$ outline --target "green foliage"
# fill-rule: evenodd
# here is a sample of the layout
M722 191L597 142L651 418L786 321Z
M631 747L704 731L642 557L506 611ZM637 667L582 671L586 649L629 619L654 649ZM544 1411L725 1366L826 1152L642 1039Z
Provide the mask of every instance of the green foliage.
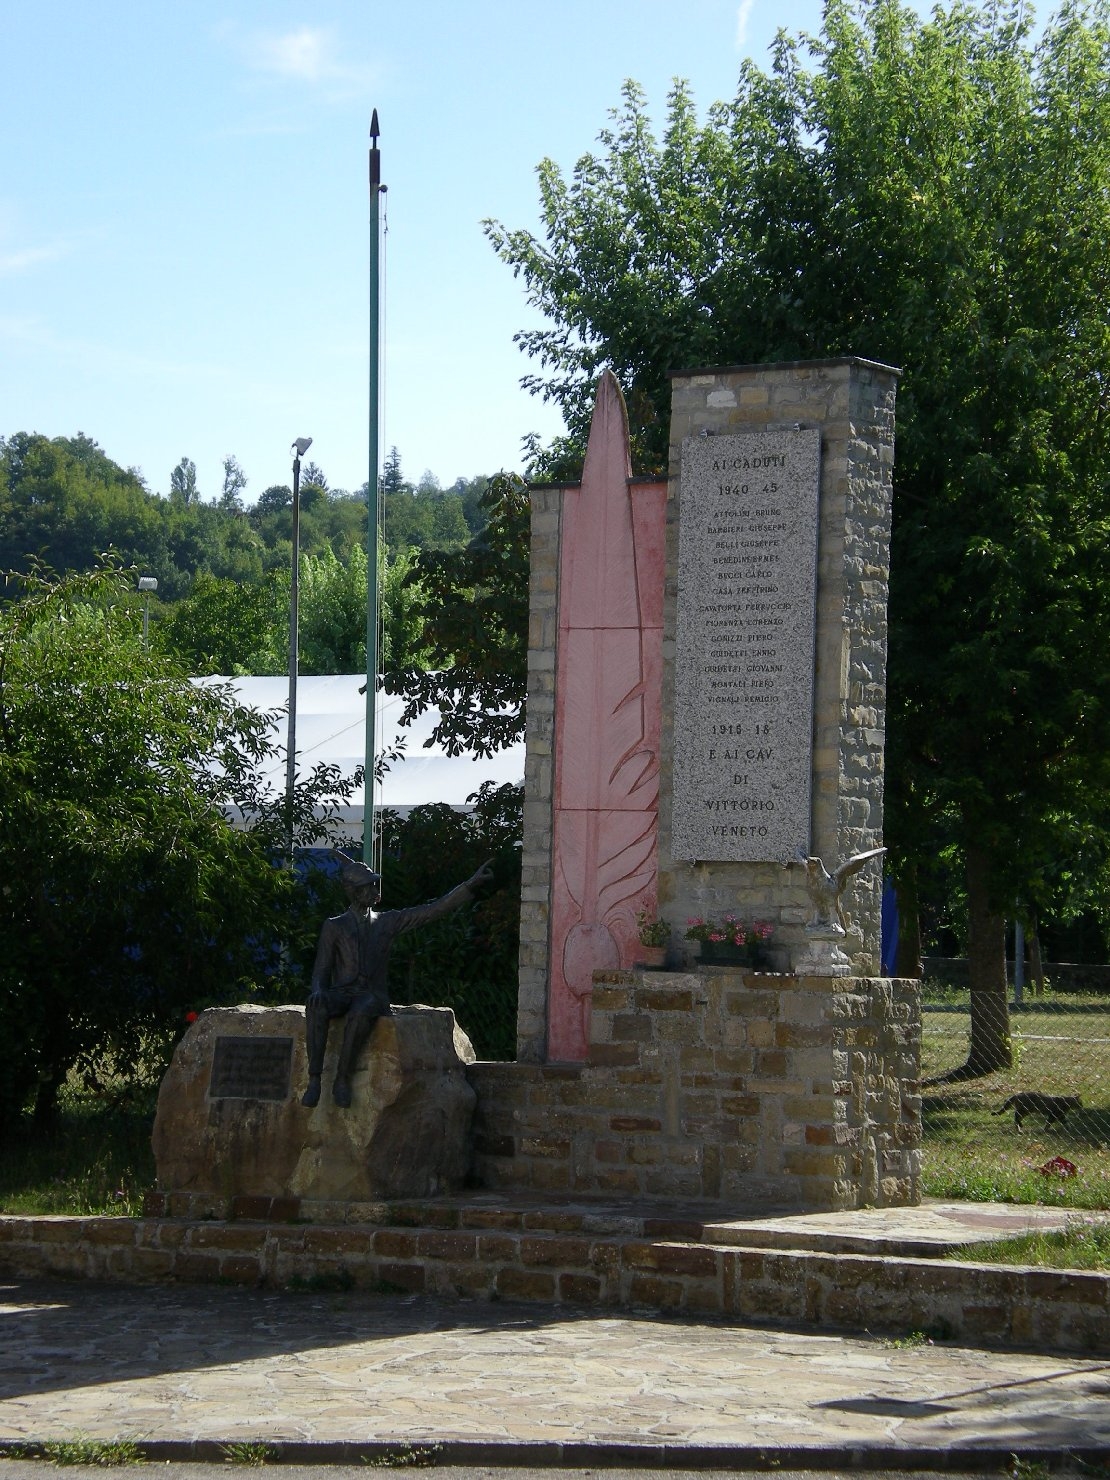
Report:
M36 1447L42 1458L58 1466L70 1466L74 1465L108 1467L141 1464L143 1457L141 1449L135 1442L123 1439L103 1440L79 1437L72 1440L44 1441Z
M272 571L256 582L243 583L203 574L197 578L192 593L168 609L154 628L153 642L160 652L177 657L194 674L231 676L287 673L289 649L290 576L288 570ZM299 671L304 675L364 672L366 666L367 556L357 544L343 563L326 544L319 553L302 555L299 603ZM382 663L420 664L420 627L415 611L419 596L419 585L408 580L413 564L411 552L403 551L390 563L383 548L380 561Z
M988 1077L952 1082L946 1071L963 1062L967 1050L971 1013L970 993L947 988L928 994L922 1034L923 1190L930 1196L976 1201L998 1201L1094 1208L1110 1208L1110 1098L1105 1047L1110 1023L1110 1001L1105 997L1056 994L1012 1010L1013 1065ZM1036 1112L1016 1127L1013 1112L997 1113L1014 1092L1080 1096L1083 1106L1070 1111L1064 1124L1050 1124ZM1040 1170L1060 1154L1077 1166L1079 1174L1062 1178Z
M8 581L22 599L0 608L0 928L0 1028L5 1042L7 1071L0 1092L0 1123L12 1120L32 1100L39 1120L52 1117L58 1091L75 1066L93 1083L105 1054L129 1064L190 1007L251 996L256 977L277 969L277 940L286 940L293 962L311 950L314 923L308 893L276 866L287 826L284 799L263 794L255 775L274 753L266 734L270 717L241 707L220 685L196 687L175 664L143 648L127 574L108 566L90 575L55 579L41 572ZM295 837L316 833L315 808L344 790L332 770L318 769L296 791L292 821ZM247 826L231 826L230 810L239 812Z
M0 443L0 568L27 569L34 556L42 555L59 568L89 567L112 544L127 563L143 558L144 572L162 576L168 560L168 542L156 504L137 476L115 465L92 440L79 433L75 439L57 438L52 441L34 434L18 433Z
M86 1090L73 1075L60 1091L57 1119L50 1132L5 1137L0 1152L0 1212L24 1215L139 1216L145 1191L154 1185L155 1167L150 1139L155 1097L160 1074L173 1042L186 1025L182 1021L146 1047L139 1061L126 1063L124 1075L116 1065L100 1064L102 1089Z
M224 459L223 489L215 504L200 501L194 463L184 457L173 471L168 501L151 494L136 473L122 470L87 436L52 439L19 432L0 444L0 567L28 573L38 561L60 570L91 571L106 550L160 583L151 607L153 646L179 658L197 675L277 674L287 671L289 592L292 551L292 491L286 485L271 485L245 513L242 496L248 480L234 455ZM366 491L331 489L321 468L309 463L301 488L301 660L305 674L365 671L367 539ZM379 574L384 661L407 667L420 667L419 579L411 572L415 548L458 552L485 524L485 478L459 479L446 491L427 473L415 488L403 480L395 448L382 476L385 529Z
M220 1446L224 1462L249 1467L260 1467L280 1457L280 1450L275 1446L262 1442L230 1442Z
M361 1463L369 1468L437 1467L443 1446L436 1443L425 1445L412 1445L405 1443L398 1445L386 1445L371 1455L362 1454Z
M193 675L278 674L288 670L289 583L273 572L258 581L244 583L202 572L196 579L191 594L170 607L153 628L152 641L160 652L177 657Z
M563 409L570 441L532 454L537 470L557 475L584 442L593 384L602 366L612 367L626 392L637 465L644 472L666 463L670 368L854 354L901 366L890 598L887 831L894 871L903 880L945 840L965 859L977 848L969 921L976 985L995 987L999 973L998 916L1013 904L1061 908L1075 887L1090 896L1091 875L1075 880L1076 859L1094 868L1105 911L1110 755L1103 739L1110 698L1110 489L1108 258L1110 231L1110 28L1105 4L1063 6L1035 47L1020 4L938 7L925 19L889 0L830 0L817 38L777 37L769 73L745 63L735 97L698 122L687 87L675 85L661 135L654 135L641 91L631 82L597 153L582 157L568 180L549 159L539 169L543 239L490 222L486 233L549 324L517 336L537 367L524 381Z
M170 498L175 502L188 505L194 503L198 498L195 463L184 455L171 473L170 488Z
M243 508L242 495L248 481L237 459L232 454L223 459L223 481L219 504L222 509L234 513L241 513Z
M383 468L379 483L383 539L392 550L408 547L449 551L461 549L478 526L473 521L477 499L469 483L460 479L452 489L443 490L432 474L426 472L415 487L404 479L398 450L393 446ZM485 480L479 479L474 484L484 484Z
M387 812L382 826L384 907L405 907L439 897L492 858L496 886L481 900L394 942L390 962L391 1000L451 1006L481 1059L511 1060L515 1055L517 972L519 942L520 842L522 826L522 787L485 785L470 799L475 809L466 814L441 804L416 808L404 819Z
M514 475L498 474L481 497L488 524L464 549L455 553L421 551L404 583L417 593L411 614L421 627L422 665L395 659L386 663L386 691L406 697L401 723L408 723L429 706L438 705L442 716L431 738L453 756L467 751L486 757L523 736L527 665L528 583L530 508L525 484Z

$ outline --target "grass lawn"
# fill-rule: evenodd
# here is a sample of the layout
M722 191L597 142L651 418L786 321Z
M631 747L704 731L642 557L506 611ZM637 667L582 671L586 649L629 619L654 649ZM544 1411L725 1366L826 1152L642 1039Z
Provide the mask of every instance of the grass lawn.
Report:
M983 1244L970 1245L946 1257L996 1264L1028 1265L1110 1272L1110 1222L1078 1216L1063 1232L1031 1233L1014 1238Z
M10 1137L0 1150L0 1212L15 1214L96 1214L139 1215L144 1193L155 1184L155 1165L150 1143L155 1097L154 1091L137 1100L133 1096L116 1103L69 1086L62 1092L57 1128L50 1134L32 1135L29 1125L24 1136Z
M1089 1209L1110 1209L1110 998L1059 994L1029 1002L1009 1014L1015 1066L974 1080L948 1084L929 1083L965 1062L970 1021L966 994L947 993L941 998L926 996L922 1044L924 1153L923 1190L932 1197L1052 1204ZM1080 1096L1082 1108L1070 1110L1064 1124L1048 1124L1038 1112L1029 1114L1019 1129L1012 1113L994 1113L1016 1092ZM1078 1169L1073 1177L1038 1170L1060 1156Z

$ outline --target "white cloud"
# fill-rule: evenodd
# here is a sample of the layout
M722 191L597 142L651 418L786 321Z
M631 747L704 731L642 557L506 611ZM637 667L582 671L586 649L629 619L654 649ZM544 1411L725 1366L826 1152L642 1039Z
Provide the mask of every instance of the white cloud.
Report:
M753 6L754 0L742 0L737 10L736 29L736 44L738 49L742 49L746 45L748 24Z
M304 25L280 32L256 30L248 33L237 32L237 28L223 27L222 32L238 48L250 70L273 78L297 80L312 86L363 86L370 80L369 68L349 62L342 55L338 40L333 29Z
M304 26L280 35L256 35L251 46L250 58L256 69L315 82L333 73L336 67L332 57L333 43L330 35L326 30Z
M0 248L0 275L10 275L22 272L39 264L58 260L65 255L65 249L58 245L53 245L6 251Z

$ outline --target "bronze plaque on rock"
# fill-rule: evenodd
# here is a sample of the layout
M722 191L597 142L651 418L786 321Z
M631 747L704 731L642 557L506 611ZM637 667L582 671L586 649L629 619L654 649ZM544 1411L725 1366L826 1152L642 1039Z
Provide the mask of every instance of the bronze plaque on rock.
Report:
M281 1101L289 1097L294 1040L290 1037L219 1036L215 1041L211 1076L208 1094L210 1099L235 1098Z

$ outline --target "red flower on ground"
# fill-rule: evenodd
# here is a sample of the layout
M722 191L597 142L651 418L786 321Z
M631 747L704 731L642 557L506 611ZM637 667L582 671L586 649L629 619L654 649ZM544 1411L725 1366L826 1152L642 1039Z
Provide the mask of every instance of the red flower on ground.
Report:
M1080 1171L1076 1165L1062 1156L1055 1156L1038 1168L1041 1174L1047 1176L1056 1176L1066 1178L1077 1176Z

